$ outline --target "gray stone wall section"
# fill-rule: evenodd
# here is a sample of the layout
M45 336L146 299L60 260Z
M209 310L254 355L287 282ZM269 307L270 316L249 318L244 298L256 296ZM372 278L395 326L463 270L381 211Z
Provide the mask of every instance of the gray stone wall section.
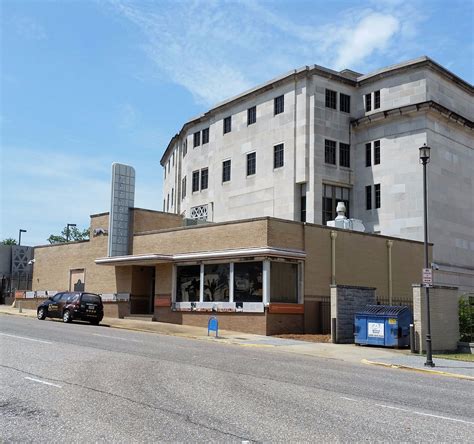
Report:
M376 304L376 289L371 287L348 286L342 285L331 286L331 319L336 318L336 332L331 327L331 335L333 339L336 334L336 343L354 343L354 329L353 329L355 313L364 309L366 305Z
M459 290L457 287L438 286L430 287L430 314L431 328L432 348L433 352L439 352L456 351L459 339L459 316L458 312ZM415 340L416 350L423 354L426 350L426 303L425 288L419 285L413 286L413 309L415 332Z

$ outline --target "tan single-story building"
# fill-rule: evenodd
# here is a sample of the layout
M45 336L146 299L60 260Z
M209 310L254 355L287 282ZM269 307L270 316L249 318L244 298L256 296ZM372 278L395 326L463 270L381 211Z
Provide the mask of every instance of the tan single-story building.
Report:
M324 333L330 330L329 307L330 286L334 284L375 287L378 302L412 303L412 283L420 282L423 263L423 244L419 242L267 217L227 222L187 226L180 216L162 212L133 208L130 212L129 255L107 257L109 213L91 215L91 236L89 241L35 247L33 290L38 293L71 290L83 290L102 294L108 315L151 314L156 321L202 326L206 326L210 315L217 314L222 329L263 334L298 333Z

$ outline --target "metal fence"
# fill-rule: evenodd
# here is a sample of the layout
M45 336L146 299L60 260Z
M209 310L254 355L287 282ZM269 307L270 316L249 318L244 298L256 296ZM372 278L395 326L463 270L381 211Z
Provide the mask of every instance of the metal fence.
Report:
M382 305L403 306L407 306L411 311L413 314L413 298L409 299L410 298L392 298L392 302L387 298L382 298L378 296L376 297L377 305Z
M16 273L13 275L0 275L0 303L4 303L6 297L13 296L16 290L31 290L32 286L32 274L22 273Z
M462 342L474 342L474 294L466 294L461 296L459 300L459 318L460 340Z

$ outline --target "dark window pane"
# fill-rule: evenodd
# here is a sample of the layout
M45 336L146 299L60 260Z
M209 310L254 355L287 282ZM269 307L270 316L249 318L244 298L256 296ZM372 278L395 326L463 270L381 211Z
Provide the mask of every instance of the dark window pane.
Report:
M380 140L376 141L374 141L374 165L376 164L380 164Z
M224 134L231 132L231 116L224 118L224 128L223 130Z
M341 93L340 94L340 111L348 113L350 113L350 101L351 97L348 95Z
M374 92L374 109L376 109L380 108L380 90Z
M101 302L101 300L100 296L92 294L86 293L84 293L81 298L81 302L88 303L93 303L100 304Z
M186 175L182 180L182 198L183 200L186 196Z
M284 95L277 97L274 100L274 114L276 115L284 112Z
M204 301L209 302L218 301L225 302L229 302L229 285L230 269L229 264L211 264L204 266Z
M256 173L256 153L255 152L247 154L247 176L252 175Z
M381 188L380 184L376 184L374 185L375 197L375 208L380 208L381 206Z
M325 161L326 163L336 165L336 142L334 141L329 140L325 140Z
M207 189L208 187L208 168L206 168L201 170L201 190Z
M202 130L202 143L204 144L209 143L209 128L206 128Z
M350 166L350 144L340 143L339 145L340 151L339 155L340 165L341 166L349 168Z
M367 210L371 210L372 208L372 190L371 186L366 186L366 208Z
M371 93L365 95L365 108L367 112L370 111L371 111Z
M256 121L256 106L249 108L247 112L247 124L250 125L255 123Z
M231 160L227 160L223 162L223 170L222 181L225 182L230 181L231 179Z
M306 196L301 196L301 203L300 201L301 211L300 218L301 222L306 222Z
M284 144L280 144L275 146L274 147L274 168L278 168L283 166L284 164Z
M198 302L200 298L200 265L194 265L190 266L177 266L177 277L176 300L178 302Z
M199 132L195 132L193 136L193 146L196 147L200 145L200 132L198 131Z
M234 302L262 302L262 262L238 262L234 264Z
M325 106L328 108L336 109L337 97L337 92L335 91L330 90L326 89L325 102Z
M289 303L298 303L298 264L281 262L271 262L270 285L270 302Z
M372 166L371 165L371 143L366 143L366 167Z
M199 171L195 171L193 172L192 181L192 192L199 191Z
M183 145L183 159L186 156L187 152L187 139L185 139ZM166 169L165 172L166 174Z

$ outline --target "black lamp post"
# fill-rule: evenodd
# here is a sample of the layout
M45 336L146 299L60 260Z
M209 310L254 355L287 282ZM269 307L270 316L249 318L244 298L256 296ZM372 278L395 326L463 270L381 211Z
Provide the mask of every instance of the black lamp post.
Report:
M425 269L429 269L428 244L428 222L427 199L427 165L430 160L430 147L425 144L419 148L419 159L423 166L423 190L424 212L424 255ZM424 365L430 367L434 367L435 365L432 359L432 345L431 336L430 313L429 284L425 284L426 304L427 325L426 338L426 361Z
M68 222L66 232L66 242L69 242L69 233L70 235L69 227L76 227L76 224L69 224Z
M28 231L24 229L20 229L19 232L19 239L18 244L20 247L21 243L21 239L22 233L26 233Z

